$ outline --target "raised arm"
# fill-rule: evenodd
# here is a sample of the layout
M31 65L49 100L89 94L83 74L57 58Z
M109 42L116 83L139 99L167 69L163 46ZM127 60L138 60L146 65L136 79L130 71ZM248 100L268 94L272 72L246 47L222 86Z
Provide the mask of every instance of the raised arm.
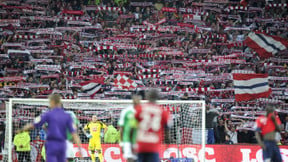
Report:
M228 132L229 130L227 125L227 121L229 120L226 120L224 125L225 127L225 132Z

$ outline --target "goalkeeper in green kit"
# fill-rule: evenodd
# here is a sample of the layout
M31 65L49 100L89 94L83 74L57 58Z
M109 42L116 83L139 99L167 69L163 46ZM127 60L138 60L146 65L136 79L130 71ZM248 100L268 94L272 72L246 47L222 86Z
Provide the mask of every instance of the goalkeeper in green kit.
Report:
M134 148L136 141L136 134L137 122L135 118L134 117L135 110L139 104L140 101L138 96L133 96L133 103L134 105L123 110L122 110L118 124L120 127L120 147L122 148L123 158L127 160L127 162L132 162L136 161L137 157L135 153L133 148Z

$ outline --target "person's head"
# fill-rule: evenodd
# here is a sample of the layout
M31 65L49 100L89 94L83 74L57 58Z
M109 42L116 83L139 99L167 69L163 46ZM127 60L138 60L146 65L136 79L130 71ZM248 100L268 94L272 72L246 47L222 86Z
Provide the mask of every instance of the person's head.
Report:
M188 98L189 96L187 92L186 91L183 95L184 98Z
M152 89L146 92L146 98L149 102L153 102L154 104L159 98L159 93L157 89Z
M267 114L273 113L275 110L273 105L271 104L267 104L266 106L266 110Z
M288 115L286 115L285 120L287 123L288 119Z
M230 141L230 135L226 134L225 136L225 140L228 141Z
M135 106L137 105L140 104L141 97L138 95L133 95L132 97L134 107Z
M97 117L98 116L94 115L92 117L92 122L97 122Z
M232 121L231 120L227 120L228 127L229 126L233 125L232 124Z
M222 126L224 125L224 122L222 118L219 118L218 121L219 125Z
M234 125L232 125L230 130L233 132L237 131L236 130L236 126Z
M52 94L51 96L50 94L49 100L50 108L61 107L62 103L61 105L61 96L58 94Z

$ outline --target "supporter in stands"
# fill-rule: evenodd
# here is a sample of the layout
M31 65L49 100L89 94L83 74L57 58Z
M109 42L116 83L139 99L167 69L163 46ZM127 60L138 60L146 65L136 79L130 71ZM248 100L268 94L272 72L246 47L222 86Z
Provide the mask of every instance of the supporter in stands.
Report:
M181 100L189 100L189 98L188 93L184 93L182 97L181 96Z
M237 144L238 142L238 134L236 128L236 126L234 125L232 125L230 120L226 120L225 123L225 131L228 136L229 134L229 139L232 139L230 140L234 143L232 144ZM231 124L228 124L229 123Z
M206 108L207 109L206 112L206 128L208 131L207 143L210 144L214 144L215 142L215 137L214 135L217 122L217 117L219 116L219 112L215 109L210 109L208 104Z
M218 120L218 124L215 130L215 139L217 144L221 144L224 143L225 139L225 128L223 119L219 117Z

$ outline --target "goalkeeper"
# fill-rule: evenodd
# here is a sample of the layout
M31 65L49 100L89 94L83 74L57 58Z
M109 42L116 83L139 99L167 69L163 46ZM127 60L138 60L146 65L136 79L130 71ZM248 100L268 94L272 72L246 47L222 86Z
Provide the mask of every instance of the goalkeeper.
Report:
M136 132L137 122L135 118L134 119L135 110L137 106L140 102L140 100L138 96L133 96L133 103L134 105L123 110L122 111L120 115L120 120L119 118L118 124L120 127L120 147L122 147L123 154L123 158L127 160L127 162L132 162L136 161L137 157L135 154L133 147L135 146L136 140Z
M91 157L92 162L96 162L96 158L98 158L100 162L103 162L102 148L101 145L101 137L103 137L107 130L107 126L102 122L97 120L97 116L93 114L91 122L85 125L83 131L87 138L89 138L89 153ZM104 134L101 133L101 130L104 129ZM89 134L88 132L89 130Z

